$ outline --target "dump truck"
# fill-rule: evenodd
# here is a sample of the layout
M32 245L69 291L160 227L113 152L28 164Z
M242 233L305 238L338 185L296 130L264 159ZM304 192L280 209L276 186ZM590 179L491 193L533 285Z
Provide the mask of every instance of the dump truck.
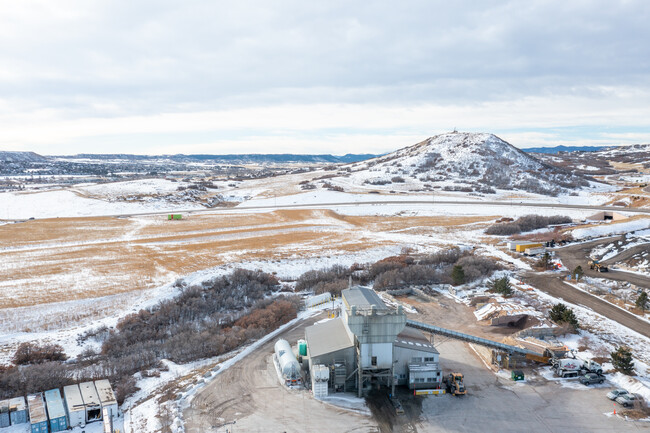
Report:
M462 373L450 373L449 375L444 377L443 382L446 387L446 392L456 396L462 395L466 395L466 389L464 385L464 378Z
M595 270L598 272L608 272L608 267L597 260L590 260L588 263L590 267L591 270Z

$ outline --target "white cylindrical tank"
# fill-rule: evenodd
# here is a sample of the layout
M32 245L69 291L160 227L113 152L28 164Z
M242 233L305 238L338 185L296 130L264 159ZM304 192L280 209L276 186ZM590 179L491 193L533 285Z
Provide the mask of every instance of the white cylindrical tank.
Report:
M300 378L300 366L295 356L291 350L283 353L278 359L279 364L280 368L282 374L285 379L290 379L295 380Z
M281 339L276 342L274 347L275 353L279 361L282 355L286 352L288 352L293 353L290 345L286 340L282 339Z
M331 301L332 297L330 293L326 292L321 294L310 297L305 300L305 306L308 308L314 307Z

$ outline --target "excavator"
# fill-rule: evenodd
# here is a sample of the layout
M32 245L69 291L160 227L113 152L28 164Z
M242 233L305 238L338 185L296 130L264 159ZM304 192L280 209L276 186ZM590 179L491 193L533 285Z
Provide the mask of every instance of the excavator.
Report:
M444 377L443 382L445 384L447 393L449 393L455 396L466 395L466 389L463 380L464 378L462 373L450 373L449 375Z

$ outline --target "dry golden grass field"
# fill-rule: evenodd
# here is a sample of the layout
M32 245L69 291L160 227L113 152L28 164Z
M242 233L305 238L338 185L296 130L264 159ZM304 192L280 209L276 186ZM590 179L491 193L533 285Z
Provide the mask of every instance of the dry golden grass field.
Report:
M168 221L166 216L146 216L127 218L108 217L44 219L0 226L0 254L3 265L0 269L0 309L35 306L55 302L95 298L153 288L174 281L177 277L214 266L251 260L272 260L340 254L359 251L383 245L403 243L404 237L449 234L465 225L490 221L495 217L471 217L345 216L329 210L280 210L266 213L214 213L194 214L180 221Z

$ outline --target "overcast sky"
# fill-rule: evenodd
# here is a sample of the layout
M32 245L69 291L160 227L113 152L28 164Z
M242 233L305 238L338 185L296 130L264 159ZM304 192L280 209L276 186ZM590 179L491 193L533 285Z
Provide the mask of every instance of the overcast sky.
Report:
M29 150L44 154L103 153L377 153L390 151L454 129L495 133L518 147L650 143L650 1L564 1L320 1L115 1L21 0L0 2L0 150Z

